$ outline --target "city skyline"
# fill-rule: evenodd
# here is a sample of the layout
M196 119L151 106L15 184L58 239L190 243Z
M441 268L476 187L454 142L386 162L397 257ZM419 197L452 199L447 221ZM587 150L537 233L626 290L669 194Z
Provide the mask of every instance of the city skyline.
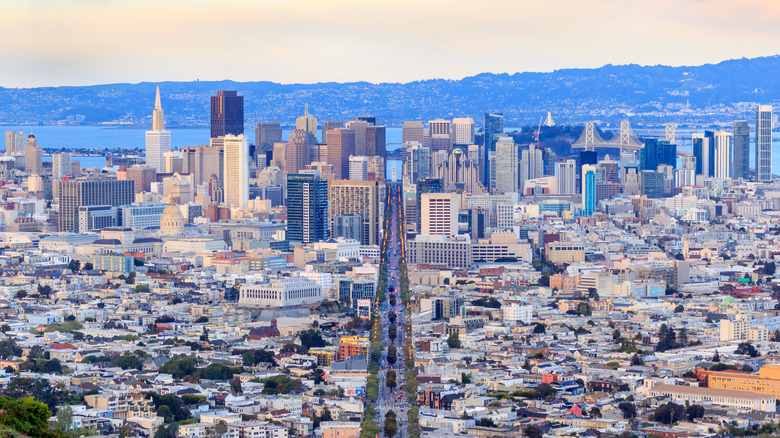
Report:
M0 62L15 68L0 72L0 86L24 87L177 80L266 80L284 83L310 83L332 81L402 82L435 78L455 79L484 72L550 71L565 68L590 68L607 64L698 65L731 58L765 56L777 53L775 42L780 38L780 5L757 1L653 2L628 1L615 3L605 0L571 3L556 1L538 3L494 1L451 4L434 1L421 5L405 1L368 4L343 0L332 2L267 0L262 2L188 2L185 10L178 1L109 2L98 4L81 0L64 4L47 1L13 3L5 1L0 22ZM350 53L361 53L337 63L328 62L329 51L320 47L350 47ZM226 73L224 63L243 65ZM728 35L718 31L728 27Z

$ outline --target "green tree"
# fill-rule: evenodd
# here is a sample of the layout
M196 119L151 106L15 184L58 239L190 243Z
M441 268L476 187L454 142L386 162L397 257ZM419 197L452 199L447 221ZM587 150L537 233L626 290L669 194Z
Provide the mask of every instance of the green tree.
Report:
M79 271L80 269L80 261L73 259L69 262L68 267L68 269L74 273Z
M124 370L131 369L138 369L138 370L142 369L142 363L136 355L132 354L125 354L116 359L114 363L117 367L118 366Z
M459 335L458 332L454 332L448 337L447 341L448 347L453 349L457 349L461 348L461 343L459 339Z
M735 354L746 355L753 358L760 356L760 354L757 349L753 346L751 342L741 342L735 351Z
M671 402L669 402L656 408L654 412L655 420L663 424L671 424L683 420L685 417L685 410L684 406Z
M396 416L391 409L385 416L385 421L383 430L386 437L390 437L391 438L396 435L398 431L397 424L397 420Z
M241 380L238 378L233 378L235 379L231 380L230 387L231 385L231 390L234 394L238 394L242 393L242 389Z
M602 414L600 408L596 406L593 406L589 411L589 413L590 417L595 418L602 418Z
M541 429L535 426L530 425L523 427L522 432L525 437L532 438L543 438L543 433Z
M60 407L57 412L55 419L52 425L54 429L59 431L66 432L72 427L73 415L73 411L70 405L66 405Z
M622 402L618 405L618 409L620 410L622 414L624 419L630 419L635 417L637 413L636 408L634 404L627 401L626 402Z

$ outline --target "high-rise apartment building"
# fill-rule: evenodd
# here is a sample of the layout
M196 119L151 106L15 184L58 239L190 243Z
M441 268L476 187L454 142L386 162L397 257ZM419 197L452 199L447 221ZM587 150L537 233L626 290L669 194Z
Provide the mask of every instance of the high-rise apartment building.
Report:
M731 168L733 159L732 144L732 134L727 132L717 131L714 135L715 162L714 177L720 179L728 179L732 177L732 168Z
M429 177L430 173L430 152L429 148L423 147L422 143L410 141L403 143L403 168L404 182L411 184L415 184L419 180Z
M457 146L466 146L474 144L475 137L474 130L474 119L470 118L455 118L452 122L452 134L453 144Z
M55 181L67 175L73 174L72 169L71 154L62 152L64 153L52 154L52 176Z
M93 179L89 180L78 180L60 181L59 186L59 210L58 223L60 232L79 232L79 226L79 206L109 205L115 207L132 203L134 199L134 182L130 180L123 181L117 180L102 180Z
M161 104L159 85L156 90L155 104L153 111L153 116L152 131L146 131L145 141L146 147L146 163L153 168L159 173L164 172L164 154L171 151L171 141L170 132L165 129L163 112Z
M483 184L487 187L491 187L491 175L495 173L490 167L490 156L495 153L496 140L495 136L504 132L504 118L503 113L485 113L484 134L484 138L483 159L479 162L484 163L483 170Z
M572 159L568 159L557 162L557 172L558 194L568 194L572 195L577 193L576 186L576 160Z
M236 136L244 134L244 100L243 96L239 96L236 91L226 91L222 90L217 92L217 96L211 96L211 138L215 138L231 134Z
M588 216L592 216L595 211L596 201L596 179L597 167L593 165L584 165L582 168L582 193L583 215Z
M498 138L495 147L495 164L496 170L495 175L495 193L515 193L518 189L518 172L519 168L518 161L518 149L511 137L502 136Z
M429 121L430 148L432 152L441 151L445 151L449 152L452 148L452 141L451 124L450 120L437 119Z
M350 215L358 215L362 217L363 227L361 245L378 245L380 240L379 227L380 222L379 215L379 183L375 181L335 180L330 183L329 191L330 213L331 221L335 216Z
M249 192L249 158L248 143L246 137L243 135L234 136L229 134L224 137L224 185L223 183L224 202L228 208L244 208L248 206Z
M352 155L358 155L355 150L355 131L347 128L340 128L328 131L328 141L327 148L328 158L327 163L333 166L333 174L336 179L349 179L349 157Z
M426 193L421 196L421 234L426 235L433 235L454 236L458 234L458 213L460 208L457 193Z
M305 111L304 115L296 119L296 129L303 130L311 135L311 144L317 143L317 119L313 116L309 114L308 107L308 103L305 106Z
M746 120L734 121L733 132L733 167L732 172L733 178L737 179L741 178L747 180L749 177L749 143L750 129Z
M311 156L312 138L311 133L301 129L295 129L290 133L285 151L285 164L286 162L285 172L291 174L299 173L300 171L305 169L307 165L311 163Z
M36 137L32 134L27 136L27 144L24 151L25 163L25 171L31 175L40 175L42 172L42 157L43 153L42 148L38 146Z
M772 105L759 105L757 111L756 134L756 169L757 181L771 181L772 177Z
M310 243L326 240L329 236L328 205L328 181L320 177L315 170L310 173L289 174L287 178L287 240L291 242Z

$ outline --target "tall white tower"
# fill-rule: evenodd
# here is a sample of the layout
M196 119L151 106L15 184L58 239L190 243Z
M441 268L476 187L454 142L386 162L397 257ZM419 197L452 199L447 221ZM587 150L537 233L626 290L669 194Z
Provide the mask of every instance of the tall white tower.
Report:
M153 112L153 123L151 131L146 131L146 163L160 173L164 171L164 154L171 151L171 143L170 132L165 130L163 112L161 105L160 92L158 85L156 92L155 104Z
M229 134L224 137L224 198L226 206L233 208L244 208L248 206L249 192L249 156L248 143L246 138L243 134L236 136Z
M757 112L756 135L756 172L758 181L771 181L772 177L772 118L772 105L759 105Z

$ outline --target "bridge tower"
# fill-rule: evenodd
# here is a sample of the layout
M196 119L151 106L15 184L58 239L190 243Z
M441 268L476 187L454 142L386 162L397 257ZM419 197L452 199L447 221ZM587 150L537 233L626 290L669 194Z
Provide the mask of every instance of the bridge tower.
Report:
M585 133L584 137L585 141L585 150L587 150L591 147L596 143L594 122L587 122L585 126Z
M670 122L665 124L665 139L671 143L672 144L676 144L676 123Z
M620 127L620 139L621 153L622 151L622 147L629 144L631 140L631 132L630 123L628 119L622 119Z

